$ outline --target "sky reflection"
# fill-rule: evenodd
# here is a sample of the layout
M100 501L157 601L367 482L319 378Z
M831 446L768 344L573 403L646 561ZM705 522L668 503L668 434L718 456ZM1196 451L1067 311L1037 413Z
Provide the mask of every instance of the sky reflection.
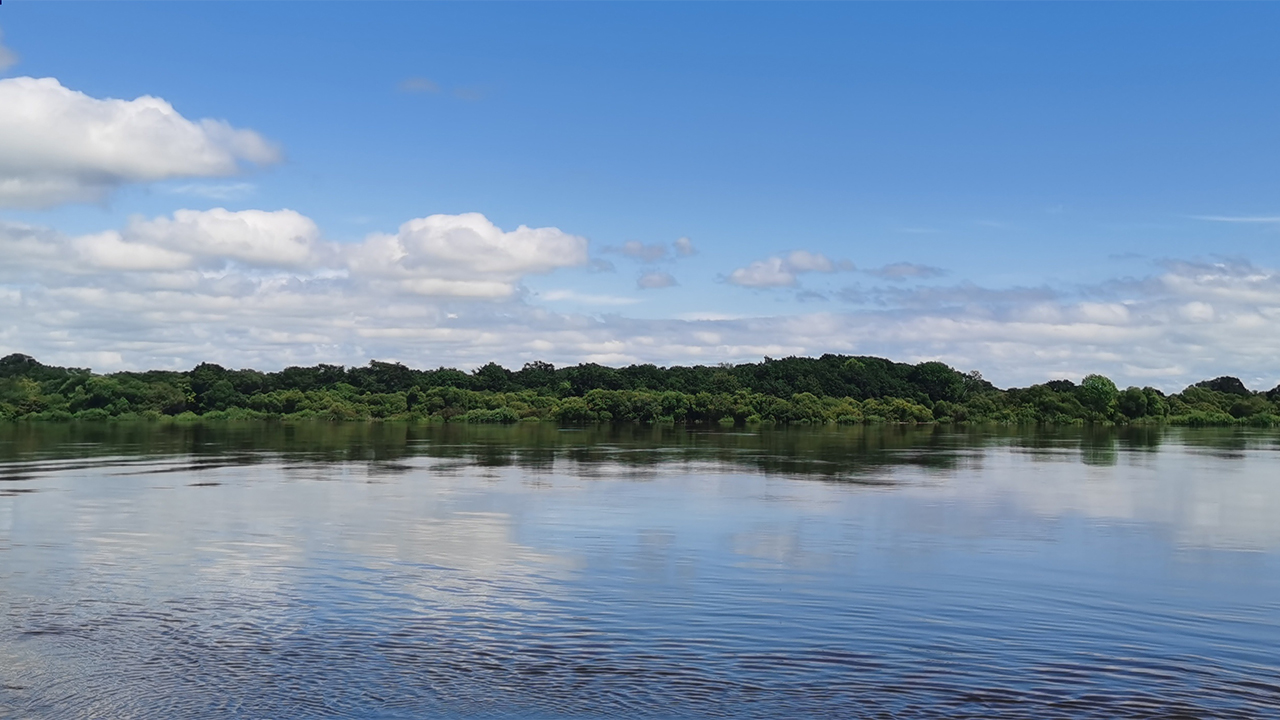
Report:
M580 431L353 425L158 427L12 426L0 429L3 484L36 491L0 499L0 672L16 681L0 691L0 713L29 717L454 717L816 717L875 709L908 717L1065 715L1073 717L1150 717L1154 710L1253 717L1280 701L1280 670L1275 662L1280 536L1271 520L1280 508L1273 437L1247 433L944 432L933 429L871 428L726 434L628 428Z

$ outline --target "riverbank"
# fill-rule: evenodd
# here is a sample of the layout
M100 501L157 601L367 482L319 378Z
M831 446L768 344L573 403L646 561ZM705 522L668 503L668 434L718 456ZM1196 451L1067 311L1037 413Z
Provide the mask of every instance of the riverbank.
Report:
M975 372L964 374L936 361L911 365L870 357L791 358L730 366L608 368L591 364L562 368L534 362L515 372L491 363L471 373L448 369L414 370L398 364L373 362L358 369L324 365L267 373L202 364L190 371L125 372L102 375L83 369L46 366L24 355L0 358L0 419L46 421L128 419L177 421L276 419L491 424L542 422L563 424L624 423L726 426L861 424L1166 424L1197 427L1242 425L1266 427L1280 425L1280 387L1265 393L1248 390L1237 378L1223 377L1198 383L1171 395L1151 387L1119 389L1109 378L1092 374L1079 382L1056 380L1026 388L998 389Z

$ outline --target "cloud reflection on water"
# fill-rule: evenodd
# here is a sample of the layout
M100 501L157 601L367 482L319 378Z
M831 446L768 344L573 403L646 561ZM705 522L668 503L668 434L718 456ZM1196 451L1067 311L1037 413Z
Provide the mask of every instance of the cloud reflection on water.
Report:
M1250 432L940 430L935 428L830 428L726 433L654 428L480 428L363 424L157 424L0 425L0 480L39 492L0 500L0 671L15 684L0 691L0 712L34 717L469 716L510 717L807 716L855 709L943 718L981 705L985 718L1043 715L1081 695L1091 698L1073 717L1147 717L1172 707L1192 716L1231 705L1239 718L1280 698L1280 670L1270 666L1266 570L1280 544L1273 523L1280 497L1274 476L1275 436ZM1170 564L1187 550L1258 558L1243 571L1206 563L1203 583L1188 586ZM1159 673L1128 672L1135 661Z

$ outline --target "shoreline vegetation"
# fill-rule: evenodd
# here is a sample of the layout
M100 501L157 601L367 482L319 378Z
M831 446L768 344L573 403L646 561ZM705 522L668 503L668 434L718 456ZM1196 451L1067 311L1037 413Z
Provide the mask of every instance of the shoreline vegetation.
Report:
M228 369L206 362L189 371L94 373L87 369L47 366L27 355L13 354L0 359L0 420L160 420L317 419L329 421L393 421L467 423L549 422L579 424L612 422L733 426L839 424L1166 424L1188 426L1280 426L1280 386L1266 392L1251 391L1237 378L1226 376L1200 382L1168 395L1152 387L1120 389L1104 375L1088 375L1079 382L1056 380L1024 388L997 389L977 372L963 373L940 362L906 364L875 357L831 355L771 359L759 363L660 367L646 364L615 368L591 363L557 368L548 363L530 362L515 372L492 362L469 373L454 369L416 370L401 364L372 361L364 367L321 365L270 372Z

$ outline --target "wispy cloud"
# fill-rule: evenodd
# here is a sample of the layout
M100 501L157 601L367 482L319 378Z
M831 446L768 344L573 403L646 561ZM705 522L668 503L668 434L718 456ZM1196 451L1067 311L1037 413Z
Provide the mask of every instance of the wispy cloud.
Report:
M597 294L582 293L569 289L558 289L540 293L537 297L548 302L572 302L593 305L601 305L620 306L637 304L642 301L637 298Z
M438 83L430 79L423 77L410 77L403 80L398 84L398 88L401 92L408 93L438 93L441 89Z
M1280 224L1280 216L1231 216L1209 215L1198 215L1191 218L1206 221L1229 223L1270 224Z
M450 92L454 97L461 100L471 102L479 101L483 99L488 95L488 91L484 88L473 86L456 87Z
M689 237L681 237L669 244L664 242L646 243L636 240L629 240L618 246L606 246L603 251L607 253L618 254L636 261L649 264L657 263L665 260L685 258L698 253Z
M899 262L886 265L879 268L866 270L865 272L874 276L889 280L898 281L913 279L925 279L939 277L945 275L945 271L940 268L926 265L903 262Z
M245 182L215 184L193 183L169 187L164 189L169 193L179 195L193 196L222 201L243 199L253 194L256 190L256 184Z
M479 86L463 86L445 87L435 80L420 76L412 76L404 79L397 84L397 90L402 93L411 94L438 94L447 92L448 95L459 100L470 102L480 101L490 94L489 88Z
M0 73L17 64L19 59L16 53L3 44L3 32L0 30Z
M691 322L715 322L722 321L741 320L749 318L750 316L741 314L727 313L715 311L694 311L690 312L680 313L675 316L677 320Z
M670 287L677 285L676 279L668 273L657 271L642 274L637 281L637 289L658 289Z

